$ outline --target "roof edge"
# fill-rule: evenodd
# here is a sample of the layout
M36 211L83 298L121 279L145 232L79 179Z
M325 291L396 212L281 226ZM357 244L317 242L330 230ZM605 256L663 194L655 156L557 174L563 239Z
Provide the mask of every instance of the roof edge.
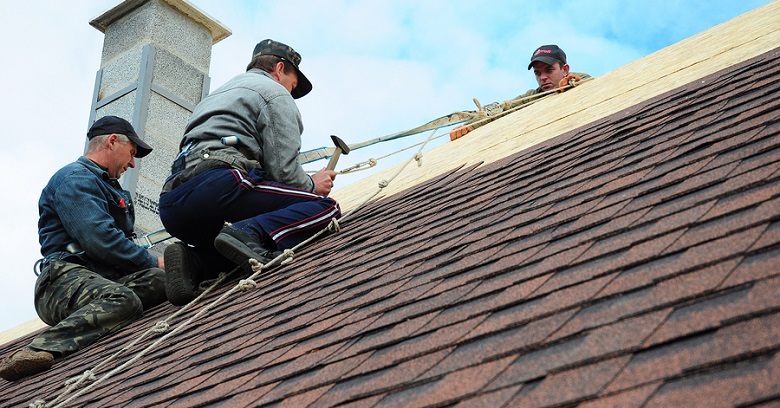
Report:
M577 88L539 101L501 119L487 124L461 138L434 148L425 153L425 163L422 167L412 166L402 169L407 163L400 164L334 191L331 196L340 203L342 210L349 211L361 203L365 197L375 192L380 181L398 173L394 181L384 188L380 199L410 188L459 167L482 163L490 163L650 99L663 93L764 53L780 44L780 27L776 24L780 16L780 2L772 2L713 27L584 83ZM653 71L645 72L648 66L654 67Z

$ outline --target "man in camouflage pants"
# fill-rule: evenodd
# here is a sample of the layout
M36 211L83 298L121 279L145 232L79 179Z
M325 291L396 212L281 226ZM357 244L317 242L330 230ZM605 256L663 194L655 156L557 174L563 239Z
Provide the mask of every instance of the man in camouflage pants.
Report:
M39 334L27 347L12 352L0 363L0 377L11 382L49 369L55 361L82 349L104 335L116 331L142 316L144 311L165 301L165 277L162 257L155 257L132 240L135 217L130 193L122 189L117 179L130 167L135 167L134 157L145 157L153 149L142 141L127 120L107 115L95 122L88 132L89 143L86 154L58 171L43 190L39 202L39 238L42 253L41 270L35 285L35 307L40 318L52 327Z

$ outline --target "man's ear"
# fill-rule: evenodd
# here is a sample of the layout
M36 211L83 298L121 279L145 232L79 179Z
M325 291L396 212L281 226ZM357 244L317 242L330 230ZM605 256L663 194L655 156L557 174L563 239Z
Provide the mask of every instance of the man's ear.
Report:
M282 74L283 74L284 70L284 63L280 60L278 63L273 66L273 70L270 73L273 78L278 82L280 82Z
M564 64L562 68L564 75L565 76L569 74L569 72L570 68L568 64Z
M105 142L107 148L111 148L112 149L117 144L119 144L119 135L114 133L112 133L107 137Z
M285 67L284 62L280 61L275 65L275 71L280 75L284 73L284 69Z

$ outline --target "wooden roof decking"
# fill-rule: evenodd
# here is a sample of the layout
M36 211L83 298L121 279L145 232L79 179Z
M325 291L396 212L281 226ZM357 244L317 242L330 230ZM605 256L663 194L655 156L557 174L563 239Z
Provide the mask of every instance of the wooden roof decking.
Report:
M560 123L585 114L589 107L539 128L572 127L529 147L505 134L522 134L541 103L481 128L456 142L462 146L497 138L517 150L496 160L470 160L360 209L341 229L299 253L295 261L257 280L258 288L231 296L129 367L74 401L73 406L512 406L723 406L775 404L780 400L780 88L780 41L757 54L740 45L745 59L615 111L572 126ZM63 389L62 382L91 368L178 308L163 304L141 320L33 378L0 385L0 406L25 406L37 399L53 400ZM543 102L561 110L607 83L604 77ZM0 347L0 355L28 342L31 335ZM437 159L445 149L426 155L426 166ZM197 313L197 307L174 321L174 326ZM201 302L204 306L225 292L225 287ZM774 21L780 21L777 2L770 4ZM156 341L152 337L136 347L136 351ZM703 37L717 43L717 30ZM97 375L130 358L131 353Z

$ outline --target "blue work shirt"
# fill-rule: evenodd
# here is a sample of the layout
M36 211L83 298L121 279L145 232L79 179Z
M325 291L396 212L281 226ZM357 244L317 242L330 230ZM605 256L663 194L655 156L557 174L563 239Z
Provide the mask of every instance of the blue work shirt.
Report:
M157 266L157 258L132 240L135 217L133 203L129 192L122 189L118 181L109 177L107 170L82 155L77 161L65 166L55 173L41 193L39 204L39 240L44 258L64 258L71 255L65 247L74 242L85 252L79 258L89 263L89 268L109 279Z

